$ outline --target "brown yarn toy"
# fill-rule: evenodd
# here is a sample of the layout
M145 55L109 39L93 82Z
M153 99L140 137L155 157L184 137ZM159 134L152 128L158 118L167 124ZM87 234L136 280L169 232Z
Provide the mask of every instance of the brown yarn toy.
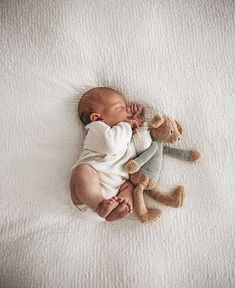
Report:
M182 207L185 196L185 186L179 186L171 192L165 193L160 192L157 186L163 158L163 154L166 154L176 158L192 162L198 162L201 158L201 153L196 150L187 150L172 148L164 144L169 143L174 144L179 141L183 132L182 126L176 121L166 116L156 115L152 120L149 125L150 134L152 138L152 142L151 146L136 158L127 163L124 168L130 175L130 180L136 187L133 192L134 206L137 215L142 223L149 223L157 220L161 215L161 210L156 208L152 209L146 208L143 195L144 192L158 202L167 206L177 208Z

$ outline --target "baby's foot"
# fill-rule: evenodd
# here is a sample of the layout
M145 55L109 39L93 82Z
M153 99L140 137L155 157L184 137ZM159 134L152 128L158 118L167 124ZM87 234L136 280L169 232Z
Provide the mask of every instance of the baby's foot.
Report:
M97 206L96 212L100 217L104 218L110 214L110 212L118 206L121 199L120 197L115 196L109 199L105 199L99 203L98 208Z
M105 219L108 221L114 221L122 218L133 212L133 208L130 201L124 198L118 197L122 199L121 200L119 204Z

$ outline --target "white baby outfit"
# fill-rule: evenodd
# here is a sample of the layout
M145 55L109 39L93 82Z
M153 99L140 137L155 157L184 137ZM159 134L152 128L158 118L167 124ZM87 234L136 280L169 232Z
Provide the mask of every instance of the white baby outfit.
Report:
M95 121L85 126L86 132L87 132L83 147L79 158L75 165L71 168L73 169L80 164L88 164L98 172L103 195L106 199L116 195L121 185L129 178L129 174L124 170L124 166L130 159L134 158L148 148L152 142L151 137L148 130L147 123L144 123L143 127L139 128L137 132L132 135L132 130L130 125L125 122L121 122L112 128L106 124L100 121Z

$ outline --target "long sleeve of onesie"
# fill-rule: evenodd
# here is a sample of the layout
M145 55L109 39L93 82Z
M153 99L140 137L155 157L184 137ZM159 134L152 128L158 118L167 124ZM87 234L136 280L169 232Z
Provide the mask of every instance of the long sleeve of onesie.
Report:
M87 131L86 138L84 144L84 149L88 149L97 152L101 154L118 154L127 148L128 143L130 143L132 135L132 130L129 124L125 122L121 122L115 126L111 127L100 121L96 121L98 122L93 122L89 124L85 127Z

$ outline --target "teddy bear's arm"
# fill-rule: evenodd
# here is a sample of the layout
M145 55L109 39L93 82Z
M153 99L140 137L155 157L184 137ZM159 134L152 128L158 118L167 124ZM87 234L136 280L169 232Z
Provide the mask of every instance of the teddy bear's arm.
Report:
M168 146L165 146L163 152L163 153L171 156L175 158L187 161L190 161L191 156L192 152L192 150L182 149L172 148Z
M138 163L140 167L144 165L144 164L149 161L148 160L152 158L152 157L156 152L158 149L158 143L156 142L152 142L151 146L137 157L133 160Z

